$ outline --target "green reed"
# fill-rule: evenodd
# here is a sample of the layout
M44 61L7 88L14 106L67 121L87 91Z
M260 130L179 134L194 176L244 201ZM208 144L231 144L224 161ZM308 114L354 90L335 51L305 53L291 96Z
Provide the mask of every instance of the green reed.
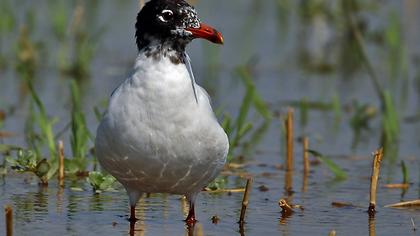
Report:
M256 91L252 89L248 87L242 103L240 107L239 114L234 122L229 114L225 114L223 119L222 126L227 134L229 138L230 144L230 148L228 160L230 161L232 158L232 154L233 150L237 148L244 137L253 127L252 123L246 121L252 103L252 99L255 92Z
M353 105L352 107L353 111L353 115L350 120L350 126L352 127L354 134L352 145L352 148L355 149L358 145L360 141L363 132L369 132L371 131L370 126L371 121L376 117L377 113L377 109L369 104L361 104L356 100L357 101L353 101Z
M44 105L35 90L33 86L32 81L27 80L27 85L29 89L31 96L32 101L35 105L36 111L34 111L33 117L35 120L35 122L38 126L40 133L38 137L41 144L45 144L48 148L50 156L50 161L55 161L57 157L57 153L56 149L55 140L53 129L53 127L58 120L55 118L50 118L48 115Z
M236 70L237 75L239 76L245 86L247 91L250 90L255 91L253 92L252 101L253 105L256 110L263 118L267 120L272 119L272 115L267 105L260 95L257 91L256 87L252 78L251 69L249 66L241 66L243 67L238 67Z
M49 158L48 162L50 166L49 170L45 178L47 180L51 178L56 172L58 168L58 163L57 152L55 142L56 142L53 130L54 125L56 124L57 120L56 118L50 118L47 114L46 110L42 102L36 92L32 84L32 80L27 80L27 85L29 89L31 95L30 108L30 113L27 120L26 125L27 141L33 149L38 160L41 159L42 154L42 149L45 145L49 151Z
M257 91L249 70L249 68L244 67L240 67L236 69L236 73L240 78L245 86L245 94L241 104L239 110L238 116L234 119L229 115L225 113L224 118L222 125L229 138L230 144L230 150L228 158L228 161L231 161L233 157L232 156L234 150L242 144L244 144L244 138L252 131L254 126L253 122L247 121L251 108L253 108L266 120L271 120L272 115L268 108L266 104L263 100L261 96ZM263 132L267 130L267 124L263 124L254 134L250 140L256 142L261 139L260 137ZM251 144L248 142L248 146Z
M395 12L391 12L388 17L389 21L388 25L384 32L385 40L386 45L388 50L388 64L390 79L393 83L399 79L408 80L407 55L404 45L402 33L402 29L399 15Z
M59 44L58 57L58 65L61 71L77 79L84 79L90 76L90 68L98 47L98 42L105 28L102 27L97 30L92 26L97 22L95 17L97 17L97 1L91 1L87 2L81 1L77 1L72 13L68 12L69 4L64 1L50 1L48 5L52 26L52 31Z
M308 152L315 156L317 158L328 167L329 170L334 174L336 179L346 179L347 177L347 173L338 165L329 158L326 156L316 151L312 150L308 150Z
M16 46L17 62L16 67L18 75L22 78L22 81L30 95L29 114L25 126L27 141L31 148L35 150L35 154L24 155L25 151L21 156L17 155L19 160L19 156L24 159L37 159L38 161L43 160L41 152L43 147L47 147L49 151L49 164L51 167L43 180L43 181L47 180L53 176L58 168L57 157L53 127L57 120L48 116L45 106L38 95L33 85L33 81L36 77L36 73L39 67L38 59L39 53L37 43L34 43L30 35L31 29L35 26L32 24L21 26L20 35ZM33 20L33 16L28 16L27 21Z
M70 88L72 105L71 114L71 135L70 140L73 157L73 160L78 167L80 171L85 171L88 163L86 157L89 150L89 141L93 140L92 136L87 126L85 116L81 104L79 86L73 79L70 83Z
M374 86L375 92L379 99L381 105L382 125L382 131L381 146L383 146L385 155L389 157L391 162L395 162L398 154L399 127L400 125L398 112L395 106L396 100L392 93L390 93L388 89L385 89L386 81L381 82L368 56L363 36L359 27L356 23L354 12L354 7L358 4L353 0L343 0L342 4L346 21L353 37L356 48L355 48L358 55L363 63L371 81ZM388 43L391 49L390 54L398 48L401 50L400 29L399 30L395 18L390 25L388 32ZM405 65L395 64L400 63L401 57L405 57L403 51L398 53L397 59L390 55L389 63L394 64L391 67L391 72L395 74L399 67L401 72L403 75L405 70ZM396 74L391 77L397 77ZM402 76L403 79L406 76Z
M7 37L14 29L16 24L16 20L12 10L11 3L8 1L4 0L0 2L0 70L5 67L6 67L8 63L7 60L7 55L5 55L9 52L5 49L9 48L4 44L4 40L5 42Z
M404 161L402 159L401 162L401 170L403 178L403 184L409 184L409 176L408 169Z
M393 98L389 91L384 91L384 104L382 122L382 133L381 144L384 148L384 152L387 157L389 157L390 164L394 164L398 156L399 146L400 127L399 116L398 112L395 107ZM393 165L390 165L390 170L392 170Z

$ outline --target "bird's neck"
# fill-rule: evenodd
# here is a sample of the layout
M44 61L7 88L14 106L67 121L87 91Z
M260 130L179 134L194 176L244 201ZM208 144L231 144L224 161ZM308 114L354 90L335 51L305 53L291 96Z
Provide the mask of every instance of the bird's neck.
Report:
M138 41L139 54L143 54L147 57L150 57L157 60L161 60L162 58L167 57L171 60L172 63L177 64L181 64L179 63L185 64L185 49L186 45L182 42L176 40L170 39L159 39L151 37L142 37L140 41Z

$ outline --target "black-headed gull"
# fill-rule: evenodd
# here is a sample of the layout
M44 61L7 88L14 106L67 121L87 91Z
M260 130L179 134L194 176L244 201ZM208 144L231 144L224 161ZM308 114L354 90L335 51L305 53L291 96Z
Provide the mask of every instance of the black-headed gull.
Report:
M195 38L203 38L218 44L223 44L223 37L218 31L200 21L194 8L183 0L150 0L137 15L136 32L136 41L139 52L135 64L135 72L116 89L111 96L108 110L98 128L96 139L96 151L98 159L103 168L115 177L127 190L131 209L130 220L135 221L135 206L143 193L168 193L185 195L189 201L190 209L186 222L190 224L195 223L194 203L197 195L207 184L216 178L224 166L229 147L227 135L219 124L214 114L206 91L195 82L188 56L185 51L186 46Z

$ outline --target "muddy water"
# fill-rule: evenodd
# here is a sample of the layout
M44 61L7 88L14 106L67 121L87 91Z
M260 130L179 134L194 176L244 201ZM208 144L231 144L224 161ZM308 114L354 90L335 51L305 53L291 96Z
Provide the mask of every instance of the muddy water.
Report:
M301 100L329 102L336 96L344 106L338 123L333 112L310 110L306 127L298 123L302 118L298 109L296 113L296 136L307 135L311 141L311 148L326 154L349 174L347 180L338 181L324 165L313 166L304 186L302 175L300 143L296 142L296 169L293 175L293 194L289 195L284 189L285 172L277 167L284 162L282 125L277 118L273 120L256 148L245 156L247 165L238 171L250 173L255 177L245 227L241 230L237 223L242 197L242 193L222 194L202 193L198 199L197 214L205 235L327 235L333 228L340 235L415 235L411 221L420 222L420 213L417 209L401 210L383 208L385 204L419 198L419 161L420 145L418 137L419 123L403 123L403 118L416 114L419 110L419 95L413 78L420 70L414 59L420 54L420 33L416 23L419 19L420 5L415 1L388 1L376 7L367 7L362 12L370 32L379 32L388 26L390 15L395 14L402 24L402 35L407 54L409 82L408 90L393 89L404 86L397 80L395 87L385 82L389 75L386 47L374 41L368 41L368 54L375 69L398 101L398 110L401 116L401 130L399 155L396 161L384 161L378 194L378 212L374 219L369 219L366 210L369 198L370 153L377 148L381 134L379 117L371 121L371 131L365 134L356 149L352 149L353 132L349 124L352 115L344 108L355 100L379 107L379 102L363 67L349 72L350 65L340 60L341 25L337 19L329 19L323 14L306 21L299 14L300 5L292 2L285 11L277 5L277 1L234 1L198 1L197 7L203 21L212 24L224 34L225 44L222 48L197 41L192 43L189 50L197 80L210 91L215 107L221 107L235 115L243 97L243 85L233 72L236 67L251 61L255 83L262 96L269 104L272 111L284 115L288 101ZM48 188L40 188L33 178L10 173L0 187L0 205L10 204L15 209L15 235L125 235L129 233L127 198L122 189L95 195L84 181L66 182L66 187L61 191L53 180ZM98 40L98 50L92 65L91 79L83 83L83 100L90 129L94 131L97 124L92 108L108 97L112 90L130 74L136 51L133 26L138 4L134 1L121 3L106 1L97 6L92 30L105 26L105 30ZM47 1L42 1L35 7L27 0L13 7L20 19L24 18L25 10L32 8L36 17L37 28L33 38L46 42L47 55L34 84L50 114L59 119L54 131L60 131L69 121L68 80L57 71L55 61L57 47L48 36L51 30L48 21ZM136 226L136 235L181 235L189 234L182 221L185 215L185 205L179 196L154 195L141 200L137 212L141 219ZM14 107L15 112L5 121L5 130L15 133L13 137L0 140L4 143L24 146L24 122L27 112L27 99L19 97L20 80L11 65L0 73L0 108ZM401 190L381 187L385 183L402 181L399 160L404 160L409 169L410 188L402 195ZM283 217L277 204L278 198L287 198L294 204L302 205L305 210L298 210L291 216ZM230 175L227 188L244 187L245 180ZM334 201L354 203L355 207L334 208L330 205ZM256 113L250 118L257 127L264 122ZM332 68L326 72L313 64L326 64ZM10 36L1 43L12 45L14 37ZM0 235L4 227L4 216L0 214ZM212 224L212 216L220 217L218 224ZM258 189L263 185L269 189L264 193ZM70 13L74 7L72 3L67 2ZM67 144L69 133L62 136ZM85 189L80 191L71 186Z

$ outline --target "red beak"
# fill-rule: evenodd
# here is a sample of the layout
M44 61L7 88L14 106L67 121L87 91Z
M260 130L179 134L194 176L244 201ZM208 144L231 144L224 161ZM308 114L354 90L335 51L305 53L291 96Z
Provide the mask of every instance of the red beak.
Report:
M223 44L224 42L222 34L213 28L203 23L200 23L200 28L187 28L186 30L192 33L192 36L195 38L202 38L210 41L217 44Z

